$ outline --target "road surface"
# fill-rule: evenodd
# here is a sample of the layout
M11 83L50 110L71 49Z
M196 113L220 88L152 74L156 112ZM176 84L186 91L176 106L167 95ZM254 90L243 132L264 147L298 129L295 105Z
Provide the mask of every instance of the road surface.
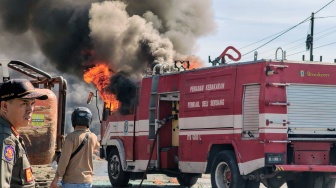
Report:
M141 187L144 188L159 188L163 187L168 188L176 188L181 187L175 178L168 177L164 175L148 175L148 177L146 181L145 179ZM94 172L95 174L93 180L93 187L96 188L108 188L112 187L109 181L109 179L107 173L107 162L103 160L94 160ZM210 175L206 174L199 178L197 182L192 188L211 188L210 177ZM141 180L137 180L133 181L130 181L129 187L136 188L140 185ZM287 188L286 184L280 188ZM265 188L265 186L261 185L260 188Z

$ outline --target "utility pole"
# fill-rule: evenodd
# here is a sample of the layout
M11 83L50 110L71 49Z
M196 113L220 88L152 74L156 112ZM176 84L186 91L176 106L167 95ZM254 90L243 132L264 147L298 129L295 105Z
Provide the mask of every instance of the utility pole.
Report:
M310 38L311 36L310 42L311 40L310 49L310 61L313 61L313 41L314 27L314 13L313 11L311 18L311 31L310 36L311 34Z

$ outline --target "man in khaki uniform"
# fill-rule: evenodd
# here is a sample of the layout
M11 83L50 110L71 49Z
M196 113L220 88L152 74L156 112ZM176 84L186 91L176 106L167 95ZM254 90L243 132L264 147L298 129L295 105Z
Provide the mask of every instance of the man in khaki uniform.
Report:
M45 100L49 96L38 93L34 88L30 81L23 79L12 79L1 84L0 89L0 148L1 154L0 171L1 169L0 187L3 188L35 187L35 183L30 164L27 157L24 143L17 131L20 127L27 126L32 117L33 108L34 110L35 99Z
M50 188L56 188L58 180L62 177L62 188L70 188L75 187L79 188L83 187L92 187L93 165L93 154L94 150L99 148L99 143L96 135L89 130L89 126L92 120L92 113L88 108L84 107L77 107L73 112L71 118L73 128L74 126L74 131L70 133L66 136L58 166L55 177L51 184ZM76 150L80 147L82 149ZM78 153L74 152L77 150Z

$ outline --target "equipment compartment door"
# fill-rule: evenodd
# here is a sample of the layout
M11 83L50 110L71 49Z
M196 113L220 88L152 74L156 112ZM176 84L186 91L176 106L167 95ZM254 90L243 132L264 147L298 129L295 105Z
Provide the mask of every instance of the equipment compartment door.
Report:
M259 101L260 89L260 85L248 85L244 86L243 107L243 132L242 136L245 137L259 137Z
M290 105L287 108L289 127L288 134L306 134L317 135L321 134L326 135L335 135L336 109L336 99L335 101L336 88L335 86L311 85L296 85L292 84L287 87L287 100Z

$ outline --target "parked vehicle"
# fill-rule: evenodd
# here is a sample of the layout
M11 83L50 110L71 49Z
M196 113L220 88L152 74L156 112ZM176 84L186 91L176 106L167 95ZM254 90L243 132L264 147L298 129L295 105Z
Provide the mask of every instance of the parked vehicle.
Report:
M109 104L104 103L103 118L101 125L101 154L108 162L108 172L111 183L114 187L126 187L130 179L142 179L147 174L165 174L176 178L181 186L193 186L201 174L211 174L211 183L213 188L258 188L262 182L266 187L277 188L286 183L289 188L300 188L335 187L336 157L336 99L336 63L285 60L284 56L280 59L266 59L226 64L228 63L218 61L227 57L234 60L240 60L240 53L232 47L237 53L238 59L227 53L228 48L216 60L210 62L215 66L188 70L178 69L165 64L156 66L150 75L144 76L140 82L135 84L134 95L128 101L136 101L126 105L118 104L123 107L122 111L110 111Z

